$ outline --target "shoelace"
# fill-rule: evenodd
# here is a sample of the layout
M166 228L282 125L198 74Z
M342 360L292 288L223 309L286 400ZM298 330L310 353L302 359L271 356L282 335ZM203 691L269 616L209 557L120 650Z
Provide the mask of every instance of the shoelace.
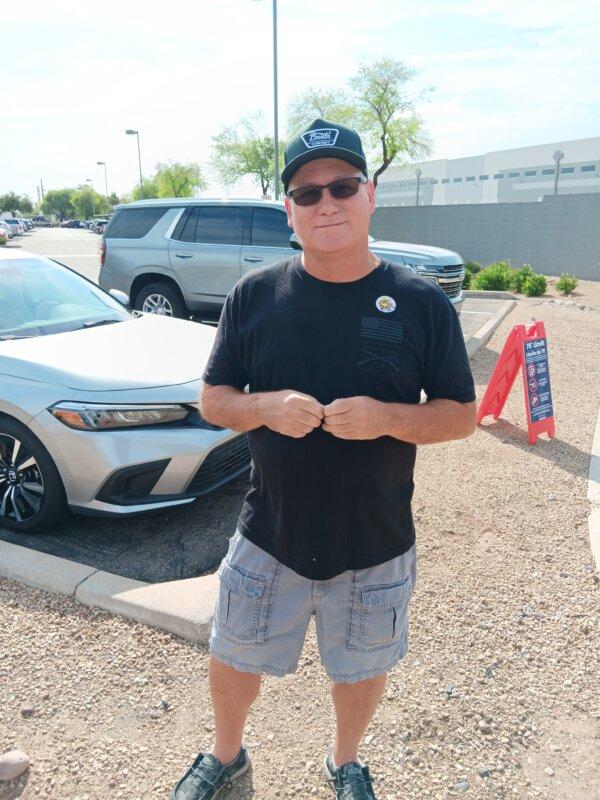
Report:
M200 765L202 771L200 771L196 768L192 766L190 769L196 776L213 787L216 785L216 780L222 768L216 760L209 759L209 763ZM213 776L215 780L210 780L209 774L216 768L218 768L218 772Z
M372 781L366 767L364 773L362 766L359 773L357 769L342 776L338 771L334 777L328 779L329 782L333 784L334 788L345 789L350 789L363 787L367 784L372 785Z

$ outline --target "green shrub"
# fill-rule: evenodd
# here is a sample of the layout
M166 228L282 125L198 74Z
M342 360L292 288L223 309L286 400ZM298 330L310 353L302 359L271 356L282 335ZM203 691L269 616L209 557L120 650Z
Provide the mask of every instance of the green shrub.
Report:
M479 272L474 277L474 283L476 289L483 290L505 290L510 289L512 269L508 263L504 261L498 261L488 266Z
M480 272L482 268L480 264L476 262L468 261L464 265L465 269L469 271L472 275L476 274Z
M559 279L555 284L558 291L565 295L571 293L576 287L578 283L577 279L567 273L562 273Z
M524 285L524 292L526 296L531 297L543 295L546 291L547 283L545 276L538 274L533 274L526 279Z
M7 243L7 238L5 234L1 233L0 234L0 246L2 245L6 245Z
M465 265L465 275L462 288L466 290L471 288L472 278L472 273L469 268Z
M526 280L536 274L530 264L523 264L520 268L512 271L511 280L511 289L519 293L523 293Z

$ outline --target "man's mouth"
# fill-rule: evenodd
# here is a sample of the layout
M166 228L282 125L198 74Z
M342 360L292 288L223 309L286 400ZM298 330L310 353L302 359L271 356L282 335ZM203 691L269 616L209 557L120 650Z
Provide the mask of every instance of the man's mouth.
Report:
M345 224L345 221L337 223L336 223L320 226L315 226L318 228L325 228L337 226L344 224Z

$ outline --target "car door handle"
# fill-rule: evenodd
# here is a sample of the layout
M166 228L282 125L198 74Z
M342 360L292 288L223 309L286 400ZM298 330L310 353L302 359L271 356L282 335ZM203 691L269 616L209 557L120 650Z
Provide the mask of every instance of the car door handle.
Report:
M177 258L184 259L189 259L193 257L193 253L186 253L178 252L174 254Z
M246 256L245 258L244 256L244 261L255 263L263 262L263 258L262 257L252 256Z

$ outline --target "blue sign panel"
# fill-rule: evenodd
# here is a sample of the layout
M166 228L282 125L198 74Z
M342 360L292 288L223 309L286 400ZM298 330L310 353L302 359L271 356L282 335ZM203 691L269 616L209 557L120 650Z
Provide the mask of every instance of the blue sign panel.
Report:
M528 406L531 422L536 422L553 416L551 392L548 365L547 342L545 338L531 339L524 342L524 365L527 388Z

